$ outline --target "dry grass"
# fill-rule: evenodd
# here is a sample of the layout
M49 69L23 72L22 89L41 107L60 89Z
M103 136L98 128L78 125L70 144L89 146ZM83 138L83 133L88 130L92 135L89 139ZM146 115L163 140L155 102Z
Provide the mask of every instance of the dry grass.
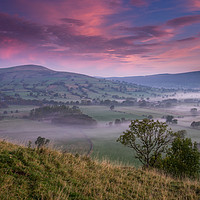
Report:
M80 199L108 199L112 200L115 199L119 200L130 199L145 199L149 200L154 199L175 199L189 199L200 199L200 185L198 181L186 179L182 180L174 179L171 177L160 174L155 171L145 171L141 169L136 169L132 167L115 166L106 161L99 163L98 161L94 161L87 157L74 156L71 154L64 154L60 152L49 149L40 149L38 150L24 147L1 141L0 146L0 199L5 199L9 200L16 199L46 199L51 200Z

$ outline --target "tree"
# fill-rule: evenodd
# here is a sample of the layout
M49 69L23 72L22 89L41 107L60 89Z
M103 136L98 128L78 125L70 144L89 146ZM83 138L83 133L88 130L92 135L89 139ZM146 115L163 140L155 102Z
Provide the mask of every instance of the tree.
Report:
M121 124L121 120L119 119L115 119L115 124L117 125Z
M35 146L36 144L37 148L40 148L48 144L50 141L49 139L46 139L40 136L39 136L35 142Z
M169 115L167 115L166 118L166 123L172 123L172 121L174 117L175 116Z
M153 116L152 115L148 115L148 119L153 119Z
M8 114L8 112L6 111L4 111L3 114Z
M172 122L172 124L178 124L178 120L177 119L173 119Z
M110 108L110 110L114 110L115 106L113 105L111 105Z
M170 130L167 129L167 127L166 123L159 122L158 120L156 121L148 119L145 119L141 120L132 120L128 130L125 131L117 140L117 142L119 142L126 146L127 146L135 150L136 154L136 158L138 158L143 165L143 166L148 168L149 166L153 167L157 160L160 154L166 152L168 145L172 140L174 133Z
M194 177L199 174L200 170L200 154L197 147L197 143L192 143L191 139L189 138L184 138L178 137L173 140L171 148L168 151L165 158L163 160L163 167L164 171L165 171L172 174L172 175L181 177L185 176Z
M176 132L175 135L175 136L183 139L183 137L184 139L187 134L187 131L185 130L180 130Z
M197 115L197 108L191 108L190 112L191 112L192 115Z

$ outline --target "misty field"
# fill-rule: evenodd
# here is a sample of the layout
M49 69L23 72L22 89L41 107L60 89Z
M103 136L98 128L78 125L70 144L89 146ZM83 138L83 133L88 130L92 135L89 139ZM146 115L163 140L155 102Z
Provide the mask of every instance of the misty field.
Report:
M168 114L174 115L176 117L181 116L178 120L178 124L169 126L173 131L183 130L183 129L187 131L187 137L191 138L195 141L200 142L200 130L191 128L190 127L191 122L200 120L200 116L191 116L190 109L193 105L188 106L184 105L178 106L172 109L166 109L144 108L133 106L116 106L112 111L109 106L79 106L82 112L94 118L98 123L96 127L79 127L54 125L48 122L31 120L21 118L25 115L28 115L31 109L36 108L33 106L9 106L9 108L4 109L0 109L0 113L6 118L0 121L0 137L17 143L28 144L28 141L32 141L33 146L35 141L39 135L40 136L50 139L52 146L63 151L88 155L100 160L109 160L114 163L122 163L128 165L140 166L140 163L134 157L134 152L130 149L116 142L117 138L128 128L130 120L138 119L142 119L150 115L152 115L154 119L158 119L164 121L161 116ZM116 119L121 119L123 118L128 121L118 125L114 124ZM3 114L6 109L7 114ZM108 124L112 121L112 125Z

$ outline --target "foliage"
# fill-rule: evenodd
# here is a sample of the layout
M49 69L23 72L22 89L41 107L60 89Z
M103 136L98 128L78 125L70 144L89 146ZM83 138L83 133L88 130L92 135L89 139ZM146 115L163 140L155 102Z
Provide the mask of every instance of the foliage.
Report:
M111 105L110 108L110 110L114 110L115 106L113 105Z
M156 162L159 155L167 150L168 145L171 141L173 136L173 132L172 131L167 129L167 125L166 124L161 122L148 119L144 119L142 120L137 120L131 121L131 123L128 130L121 135L117 140L117 142L119 142L135 150L136 152L136 156L145 167L149 167L149 166L153 167ZM152 159L154 160L152 163Z
M196 121L193 121L190 126L193 128L199 128L200 126L200 121L194 122Z
M180 130L176 132L175 135L175 136L183 139L183 137L184 139L187 134L187 131L185 130Z
M80 114L81 112L79 108L78 107L74 107L70 108L69 106L61 105L55 105L53 106L46 106L38 108L31 110L30 114L30 118L34 119L45 117L49 115L56 114L56 115L60 114L63 115L76 114L74 113Z
M197 108L191 108L190 112L191 112L192 115L197 115L198 111L197 113Z
M117 125L121 124L121 120L119 119L115 119L115 124Z
M174 117L175 116L169 115L167 115L166 118L166 123L172 123L172 121Z
M197 147L197 144L192 142L190 138L184 138L178 137L173 140L171 148L168 151L165 158L163 160L163 167L164 171L165 171L172 174L173 175L182 177L185 176L195 177L196 176L200 173L200 154Z
M45 145L49 144L50 140L48 139L42 138L44 137L39 136L35 142L35 144L37 147L38 148L44 147Z

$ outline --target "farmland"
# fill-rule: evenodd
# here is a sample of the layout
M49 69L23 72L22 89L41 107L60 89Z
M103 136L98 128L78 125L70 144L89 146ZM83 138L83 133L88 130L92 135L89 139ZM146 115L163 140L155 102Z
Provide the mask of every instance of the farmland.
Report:
M16 106L12 105L5 109L0 109L0 113L6 117L0 121L0 134L1 138L5 138L18 143L28 144L29 139L34 145L34 142L38 136L42 136L51 140L51 145L63 151L82 154L89 154L94 158L102 160L107 159L114 163L122 163L128 165L140 166L140 163L134 158L134 154L131 150L116 142L116 140L128 127L130 120L146 118L148 115L152 115L154 119L164 120L161 116L168 114L172 114L176 117L181 115L182 117L178 119L178 124L169 125L175 131L183 129L187 131L187 137L191 137L195 141L200 142L200 131L197 129L190 128L190 125L193 120L200 121L200 116L190 116L190 107L184 110L178 107L173 109L167 109L143 108L135 106L117 106L114 110L110 110L110 106L78 106L83 113L88 115L95 119L98 123L96 127L87 127L60 126L41 121L33 121L22 117L27 115L34 106ZM122 119L128 120L123 123L118 125L114 124L116 119ZM6 110L8 114L2 114ZM18 109L18 113L14 112ZM112 121L112 125L108 124Z

